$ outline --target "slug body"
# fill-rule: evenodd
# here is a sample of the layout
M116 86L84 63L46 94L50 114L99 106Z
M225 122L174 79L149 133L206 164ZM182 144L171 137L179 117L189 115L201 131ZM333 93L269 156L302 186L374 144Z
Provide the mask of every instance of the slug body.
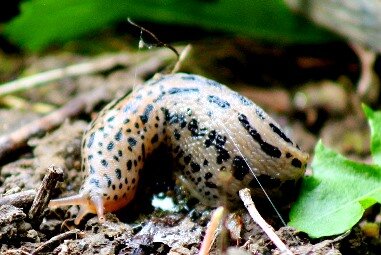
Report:
M216 82L197 75L179 73L153 78L127 95L110 103L91 124L84 136L82 147L82 170L85 175L84 182L78 195L51 201L49 206L80 205L80 212L75 221L76 225L88 213L97 213L99 220L104 222L104 213L114 211L125 206L133 199L139 179L139 173L142 169L146 158L161 144L168 147L176 164L176 173L185 186L191 190L192 194L208 205L214 206L218 204L218 199L223 193L230 202L238 199L237 192L244 187L259 188L257 180L277 186L288 181L295 182L304 174L308 155L300 151L297 145L291 141L274 121L259 107L243 96Z

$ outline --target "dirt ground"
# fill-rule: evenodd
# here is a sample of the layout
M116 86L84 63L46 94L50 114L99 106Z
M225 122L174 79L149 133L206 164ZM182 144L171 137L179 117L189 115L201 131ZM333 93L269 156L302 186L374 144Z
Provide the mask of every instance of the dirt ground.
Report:
M171 174L168 162L158 162L160 156L147 163L147 173L154 165L161 178L154 179L148 174L139 185L137 197L129 206L114 214L107 214L107 223L99 224L95 215L89 215L77 227L72 220L78 212L78 207L50 209L45 206L36 214L31 215L30 210L36 192L51 165L63 170L63 176L51 193L52 198L74 194L81 188L82 177L80 173L81 161L80 151L82 135L88 124L106 103L130 90L134 85L151 77L157 72L167 72L175 62L175 55L167 49L136 50L133 45L120 47L125 43L124 38L114 38L112 43L104 40L103 46L109 53L95 56L79 54L81 48L78 44L59 51L51 51L39 56L25 56L4 53L0 55L2 62L0 81L4 82L62 67L83 63L95 63L97 58L106 58L110 55L116 63L110 67L73 77L66 77L4 97L0 99L0 140L38 120L43 116L75 101L68 109L79 109L49 130L39 129L26 141L8 150L0 163L0 236L0 254L197 254L213 209L207 208L193 198L179 185ZM245 39L219 38L197 42L181 66L180 71L200 74L231 86L260 105L279 122L303 149L311 153L317 140L321 139L330 147L353 158L367 161L369 156L369 131L355 99L355 85L359 70L356 57L345 44L303 47L288 47L262 46ZM376 254L381 248L380 236L370 236L363 228L369 222L376 222L380 217L380 206L373 206L365 215L363 220L345 235L315 240L288 227L282 226L280 219L271 211L263 216L294 254ZM255 225L243 206L230 212L224 228L220 228L210 254L220 254L223 250L229 254L281 254L259 227ZM379 102L378 91L370 91L366 99L375 105ZM127 53L126 63L118 63L114 57L122 52ZM282 212L286 222L289 205ZM3 200L11 195L16 196L11 200ZM170 210L163 203L170 201ZM84 105L77 105L86 98Z

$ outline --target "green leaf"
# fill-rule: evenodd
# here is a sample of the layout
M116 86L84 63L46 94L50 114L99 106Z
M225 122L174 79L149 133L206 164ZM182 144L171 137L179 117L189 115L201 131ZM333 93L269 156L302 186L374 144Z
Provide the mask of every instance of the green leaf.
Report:
M316 238L320 237L340 234L348 230L358 222L362 216L365 209L377 202L381 203L381 167L352 161L333 151L327 148L319 141L315 148L315 155L312 164L314 175L303 179L301 195L291 209L289 225L294 227L301 231L305 232L311 237Z
M288 42L295 43L317 43L332 40L333 36L324 30L320 29L303 19L292 14L281 0L263 0L259 1L247 0L226 0L212 1L190 0L99 0L68 0L64 1L52 0L31 0L21 4L21 14L5 26L5 34L20 45L31 50L39 50L52 43L64 42L79 36L93 32L121 21L126 22L128 16L137 21L141 20L184 25L198 26L208 29L219 30L231 33L282 43Z
M373 161L374 163L380 165L381 167L381 111L374 112L373 110L364 104L362 106L365 114L368 119L369 124L371 132L371 150Z

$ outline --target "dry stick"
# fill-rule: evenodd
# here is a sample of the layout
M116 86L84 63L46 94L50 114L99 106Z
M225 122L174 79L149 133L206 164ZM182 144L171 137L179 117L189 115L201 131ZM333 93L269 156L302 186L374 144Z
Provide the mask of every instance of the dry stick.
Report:
M352 43L350 45L358 57L360 61L360 76L358 80L357 89L358 94L362 97L365 95L373 84L378 81L377 75L374 70L374 65L376 60L377 54L375 51L367 49L364 47L358 44Z
M208 225L206 233L199 252L199 255L205 255L209 254L209 252L213 243L213 238L217 228L219 225L223 217L224 211L224 207L220 206L214 212Z
M239 191L239 195L244 204L255 223L259 225L262 229L268 236L273 243L277 246L281 253L282 254L293 255L293 254L288 248L280 239L276 234L271 226L267 224L265 220L262 217L257 210L253 201L251 197L251 194L249 189L246 188Z
M87 110L98 103L104 100L111 93L104 87L98 87L89 92L83 93L74 98L60 108L53 112L22 127L7 135L0 136L0 161L11 152L26 146L28 140L32 137L38 134L44 133L60 125L65 119L75 116L84 111ZM151 54L152 57L130 70L130 73L140 75L154 72L167 61L173 58L172 52L157 50L155 54Z
M27 207L32 204L33 201L36 194L36 191L34 190L25 190L27 191L22 191L17 193L0 197L0 206L3 205L12 205L16 207L23 208Z
M35 135L43 133L48 131L56 127L62 123L66 119L70 117L74 116L78 114L84 110L88 101L95 101L95 99L100 98L104 92L104 89L97 89L85 95L82 94L70 101L62 107L57 110L18 129L7 135L0 136L0 161L9 153L16 150L26 146L28 140Z
M34 219L38 221L42 215L43 210L47 207L48 204L51 197L51 194L56 185L58 181L63 181L63 170L60 168L53 165L48 168L48 172L44 177L38 190L32 205L28 214L30 219Z
M147 58L148 54L143 54L143 56L137 54L129 53L122 53L118 54L115 54L104 56L99 57L91 61L84 63L77 64L44 72L40 73L27 77L19 79L0 85L0 97L13 93L21 91L34 87L41 86L42 84L54 81L65 78L70 77L78 76L108 70L118 65L123 65L125 66L133 64L145 58Z
M79 231L78 229L74 229L58 235L50 239L38 247L37 247L35 251L32 252L32 255L36 255L41 252L44 251L46 251L46 249L50 248L58 242L69 238L75 237Z
M176 73L181 67L181 66L185 60L189 55L192 49L192 47L189 43L180 53L179 57L178 55L178 60L172 70L171 73L172 74Z
M22 248L19 249L9 249L2 254L5 255L21 255L19 254L26 255L30 255L32 254L26 251L22 250Z

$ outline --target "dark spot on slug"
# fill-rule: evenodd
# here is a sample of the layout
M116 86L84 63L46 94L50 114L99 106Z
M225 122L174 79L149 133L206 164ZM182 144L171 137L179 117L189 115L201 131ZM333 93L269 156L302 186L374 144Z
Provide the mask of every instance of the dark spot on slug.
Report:
M196 79L193 75L185 75L181 76L181 79L184 80L191 80L192 81Z
M122 130L120 129L115 135L114 137L116 141L121 141L122 137Z
M132 161L130 160L128 160L126 166L127 166L127 170L131 170L132 166Z
M205 185L206 187L216 189L217 187L217 185L212 182L206 181L205 180Z
M291 140L284 134L282 130L281 130L276 126L272 123L269 123L269 126L272 128L273 132L274 132L281 138L288 143L292 144L291 145L293 144Z
M264 141L261 136L256 129L252 126L251 125L247 118L244 114L239 114L238 119L242 126L246 129L249 134L260 146L263 152L272 157L276 158L280 158L282 154L280 150L276 147Z
M135 146L137 142L134 138L130 137L127 139L127 140L131 148Z
M300 160L296 158L292 159L291 163L294 167L301 168L302 164Z
M256 113L259 118L263 120L265 119L263 110L258 107L255 109L255 111Z
M234 93L235 96L239 99L242 104L242 105L247 106L249 106L253 104L250 100L238 93Z
M209 95L208 94L207 99L210 103L213 103L217 105L221 108L225 109L230 108L230 103L225 100L224 100L217 96L213 95Z
M224 146L226 142L226 136L219 135L215 130L213 130L208 133L208 137L205 141L204 143L206 148L210 147L212 144L215 148L217 153L216 163L220 164L225 161L227 161L230 157L229 153L228 152L224 147Z
M96 186L98 188L100 188L99 180L95 179L96 178L91 178L90 180L90 184L92 184Z
M104 177L106 180L108 188L111 186L112 182L111 178L106 174L104 174Z
M115 116L112 116L108 118L107 121L108 122L112 122L115 118Z
M94 141L95 134L96 133L92 132L89 137L87 145L88 149L89 148L91 147Z
M186 165L190 163L191 159L191 154L188 154L188 155L184 157L184 162Z
M178 159L182 158L184 155L184 151L182 150L180 150L176 156L175 158Z
M181 135L177 129L175 129L174 132L174 136L176 140L179 140L181 137Z
M197 88L172 88L168 90L168 94L173 94L184 93L195 92L199 92L199 89Z
M151 113L154 108L152 104L148 104L144 110L143 114L140 117L141 120L143 124L147 123L149 118L150 113Z
M111 141L107 146L107 150L110 151L114 148L114 143Z
M250 169L246 162L245 161L241 156L235 156L233 160L232 167L233 165L233 176L238 180L242 181L247 174L249 173Z
M90 166L89 173L92 174L96 173L95 172L95 170L93 166L91 164Z
M193 174L194 173L201 171L199 170L201 169L199 164L194 162L191 162L190 166L191 166Z
M210 180L208 179L212 178L213 174L211 172L207 172L204 177L205 179L206 180Z
M209 86L216 87L216 88L220 88L223 86L221 84L215 81L207 79L206 82Z
M201 137L205 136L206 132L206 129L204 128L199 129L198 122L196 119L192 119L188 124L188 129L193 137Z
M117 178L117 179L121 179L122 175L121 174L121 169L117 168L115 170L115 174Z
M101 163L104 167L107 167L108 166L108 162L104 159L103 160L102 158Z

